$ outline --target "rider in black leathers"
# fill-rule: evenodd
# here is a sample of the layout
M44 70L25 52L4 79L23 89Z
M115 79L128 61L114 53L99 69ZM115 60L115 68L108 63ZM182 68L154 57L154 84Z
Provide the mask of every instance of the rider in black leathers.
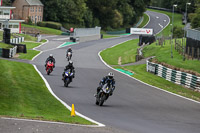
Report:
M73 65L73 62L70 60L68 65L66 66L62 75L63 78L61 79L64 80L64 76L66 71L69 69L71 70L69 71L73 73L73 79L75 76L75 70L73 69L75 69Z
M103 86L105 83L109 83L111 86L110 85L111 89L110 96L111 96L115 88L115 81L113 77L114 77L114 74L111 72L109 72L107 76L103 77L104 78L100 81L99 86L98 88L97 86L97 94L98 94L100 90Z
M46 67L48 61L50 61L54 63L54 68L55 66L55 59L51 53L47 59L46 58L45 67Z

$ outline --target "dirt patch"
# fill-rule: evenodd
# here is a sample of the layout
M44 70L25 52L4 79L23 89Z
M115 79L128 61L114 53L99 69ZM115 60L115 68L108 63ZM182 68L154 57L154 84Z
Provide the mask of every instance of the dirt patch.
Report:
M152 62L155 63L162 65L166 67L174 70L183 72L187 73L200 77L200 73L199 73L195 71L185 69L176 67L171 65L167 64L166 63L157 61L158 60L154 58L153 57Z

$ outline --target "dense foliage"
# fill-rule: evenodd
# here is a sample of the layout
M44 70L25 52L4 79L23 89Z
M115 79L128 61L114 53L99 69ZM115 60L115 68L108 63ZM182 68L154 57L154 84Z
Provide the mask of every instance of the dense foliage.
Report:
M75 0L77 1L71 0L41 0L41 1L44 5L44 20L47 21L54 21L59 22L66 26L71 24L82 27L89 27L100 26L104 29L117 28L132 25L137 21L140 16L142 16L146 6L150 3L150 0Z

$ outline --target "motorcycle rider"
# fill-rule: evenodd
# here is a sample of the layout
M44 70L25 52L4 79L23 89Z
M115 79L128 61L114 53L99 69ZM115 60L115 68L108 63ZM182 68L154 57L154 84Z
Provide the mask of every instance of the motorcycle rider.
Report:
M66 66L65 67L64 71L62 75L62 77L63 75L62 80L64 80L64 76L66 71L69 69L71 73L72 71L73 75L73 79L75 76L75 70L73 69L75 69L73 65L73 62L70 60L68 65Z
M69 47L66 52L66 56L68 53L69 51L71 54L71 58L72 56L72 51L71 47Z
M50 61L54 63L54 65L53 67L55 67L55 60L53 56L53 54L50 54L48 58L46 59L45 66L45 68L49 60Z
M103 77L104 78L100 81L99 86L98 88L97 86L97 94L98 94L101 88L102 88L105 83L107 83L111 85L110 88L111 86L110 96L112 96L112 94L115 88L115 84L114 75L112 72L109 72L107 76ZM96 94L95 96L97 96Z

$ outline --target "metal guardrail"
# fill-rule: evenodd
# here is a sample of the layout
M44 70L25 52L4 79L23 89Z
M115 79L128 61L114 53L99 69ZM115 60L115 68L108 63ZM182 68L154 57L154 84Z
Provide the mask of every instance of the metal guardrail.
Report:
M176 84L182 85L188 88L196 89L200 90L200 77L198 77L194 75L187 73L179 71L174 70L163 66L159 64L153 63L148 60L146 62L147 65L146 66L147 71L153 73L158 76L163 78L167 80L175 83Z
M200 41L200 30L192 29L187 29L187 36L188 38L192 38L192 39Z

